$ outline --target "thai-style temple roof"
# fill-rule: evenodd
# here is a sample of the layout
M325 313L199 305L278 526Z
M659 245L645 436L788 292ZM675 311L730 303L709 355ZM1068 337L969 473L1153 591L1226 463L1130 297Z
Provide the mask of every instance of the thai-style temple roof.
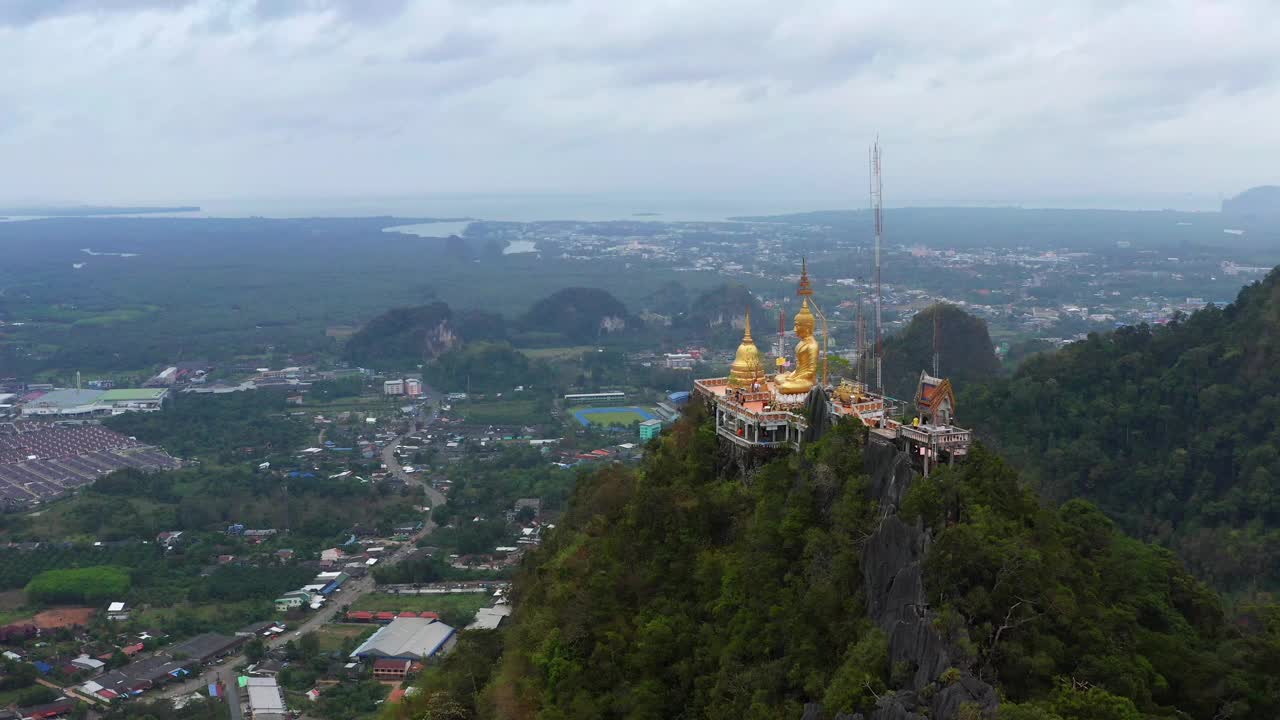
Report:
M914 404L917 417L909 423L903 421L907 404L872 390L863 382L847 379L828 386L825 375L797 385L794 374L771 376L763 374L764 363L751 337L749 319L729 377L696 379L695 392L715 409L717 436L742 450L799 448L802 442L821 433L821 426L848 417L857 420L881 441L895 443L921 464L926 474L939 463L967 454L971 431L950 425L955 407L955 395L949 380L922 373ZM812 323L812 316L802 317L813 293L805 264L802 270L799 293L804 300L796 321ZM825 353L825 326L821 349Z

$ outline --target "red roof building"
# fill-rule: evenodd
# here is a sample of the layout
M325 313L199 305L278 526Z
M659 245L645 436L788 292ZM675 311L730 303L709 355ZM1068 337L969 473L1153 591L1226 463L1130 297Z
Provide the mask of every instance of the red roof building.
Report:
M374 662L373 667L373 674L376 680L389 681L403 680L409 671L413 661L406 659L381 659Z

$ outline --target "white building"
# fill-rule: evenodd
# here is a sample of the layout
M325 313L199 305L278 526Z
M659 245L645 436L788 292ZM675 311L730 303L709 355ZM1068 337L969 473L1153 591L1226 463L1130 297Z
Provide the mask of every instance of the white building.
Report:
M402 379L386 380L383 385L384 394L390 396L405 394L405 381Z
M351 657L366 660L375 660L384 658L426 661L447 653L457 643L457 633L453 627L435 620L423 618L397 618L387 625L382 627L352 652Z
M124 621L129 619L130 613L125 603L117 601L110 603L107 609L107 616L108 620L117 621Z
M693 356L687 353L667 353L665 356L665 367L672 369L692 369L696 362Z
M511 614L512 610L510 605L500 602L492 607L480 608L477 612L474 621L465 627L466 630L486 629L486 630L497 629L503 621L506 618Z
M248 694L249 717L255 720L286 720L288 712L281 691L275 678L253 677L246 677L241 679L242 685Z
M421 395L423 390L421 381L414 378L409 378L404 380L404 393L408 396L413 397L417 397Z

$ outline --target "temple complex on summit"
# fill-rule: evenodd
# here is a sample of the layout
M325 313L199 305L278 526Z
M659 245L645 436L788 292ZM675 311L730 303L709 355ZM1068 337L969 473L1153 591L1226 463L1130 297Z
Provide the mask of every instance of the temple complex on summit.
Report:
M909 404L874 391L863 382L846 378L832 384L827 374L828 333L826 319L815 300L805 264L797 292L802 305L793 320L797 341L792 360L781 356L773 360L779 372L769 375L761 353L752 337L749 311L746 318L744 335L727 377L694 380L695 392L713 407L717 436L748 466L777 450L797 449L805 442L818 438L828 426L847 416L867 427L873 441L892 443L910 454L926 476L939 463L949 463L966 454L971 441L971 431L953 425L956 400L950 381L921 373L915 400Z

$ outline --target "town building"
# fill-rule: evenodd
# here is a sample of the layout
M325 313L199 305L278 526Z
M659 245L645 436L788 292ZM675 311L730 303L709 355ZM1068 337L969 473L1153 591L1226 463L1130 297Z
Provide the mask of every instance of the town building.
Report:
M383 383L383 389L384 395L393 396L405 395L405 381L402 379L395 379L393 380L388 380Z
M692 370L697 361L692 354L686 353L666 353L664 356L664 366L669 369Z
M372 672L375 679L381 681L403 681L413 665L413 661L408 659L388 659L375 660L372 667Z
M78 418L113 415L136 411L153 412L161 410L169 392L168 388L143 388L102 390L94 389L61 389L45 393L26 402L21 408L22 415L28 417Z
M627 393L619 391L603 392L585 393L565 394L562 399L566 405L585 404L607 404L625 401Z
M96 675L102 673L106 667L103 661L84 655L80 655L69 663L78 670L87 672L91 675Z
M168 395L169 390L165 388L141 388L137 389L108 389L97 399L96 404L111 415L115 415L127 412L155 412L163 409L163 404Z
M288 711L283 695L275 678L269 677L247 677L243 676L238 679L238 684L245 690L248 700L249 720L285 720L288 716Z
M169 655L175 658L190 659L202 665L230 655L249 639L245 636L229 636L212 633L206 633L169 647L167 651Z
M107 619L113 621L127 621L131 615L129 610L124 602L117 601L109 604L107 610Z
M422 395L423 390L423 386L421 381L415 378L408 378L404 380L404 394L410 397L418 397Z
M430 661L447 653L457 642L457 633L453 627L433 619L398 617L377 631L352 652L351 657L363 660L393 659Z
M510 616L512 610L511 606L500 601L492 607L480 608L477 612L475 618L465 629L470 630L489 630L498 629L503 621Z
M275 609L279 612L286 612L290 610L310 605L313 599L313 593L303 590L295 590L284 593L274 600Z
M662 428L662 421L657 419L650 419L639 422L639 436L641 441L646 442L660 435Z
M75 710L77 703L71 699L63 699L50 703L17 709L17 714L24 720L48 720L65 716L71 714Z

